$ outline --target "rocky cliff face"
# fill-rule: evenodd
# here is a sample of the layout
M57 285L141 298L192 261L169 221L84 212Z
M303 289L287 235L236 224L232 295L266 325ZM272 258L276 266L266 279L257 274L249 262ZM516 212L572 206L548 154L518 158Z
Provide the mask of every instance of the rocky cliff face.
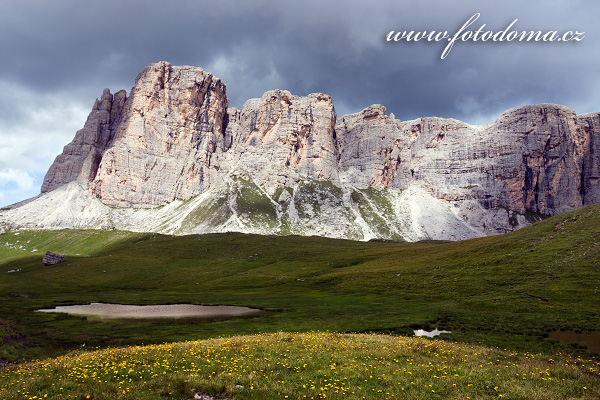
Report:
M463 220L468 220L474 203L491 212L500 208L508 210L510 225L523 224L517 217L527 215L529 219L559 213L584 205L598 202L598 188L595 184L598 173L598 152L599 114L588 114L578 118L574 111L560 105L543 104L534 106L523 106L505 112L495 123L484 126L473 126L452 119L430 118L402 122L386 115L383 106L372 106L357 114L342 117L336 126L341 146L340 166L351 181L359 185L401 189L417 184L437 198L452 203ZM491 234L489 223L496 225L501 222L487 221L479 215L480 223L471 220L470 225Z
M580 191L582 196L583 204L594 204L600 202L600 113L591 113L578 116L577 122L583 136L582 145L582 151L581 184Z
M67 145L52 165L46 175L41 189L42 193L49 192L71 181L77 181L83 184L87 184L95 178L104 153L112 142L115 131L123 115L123 108L126 101L126 93L123 89L113 96L108 89L105 89L100 99L96 101L84 127L77 132L72 142Z
M146 68L137 76L136 83L123 107L119 123L114 131L110 147L104 151L97 173L90 181L93 193L105 203L112 206L139 207L149 207L167 204L178 198L186 199L203 192L204 188L211 184L206 169L210 167L212 154L223 150L223 136L228 100L225 94L225 85L210 74L194 67L174 67L164 61Z
M500 145L496 147L500 156L495 162L496 166L493 177L506 185L500 195L506 195L509 202L504 205L521 212L530 211L542 214L551 215L581 206L583 202L581 187L583 145L586 140L586 135L579 125L574 111L562 106L543 104L538 106L520 107L503 114L493 127L498 134L505 138L505 151L509 153L503 156Z
M268 91L259 99L248 100L241 110L229 108L223 82L198 67L175 67L163 62L148 66L140 74L128 98L123 90L112 96L107 89L97 101L85 125L54 162L45 179L40 198L1 215L3 222L14 225L97 227L103 225L126 229L179 233L236 231L283 234L313 234L364 240L372 238L405 239L460 239L504 232L523 226L542 217L600 201L600 113L577 116L573 110L554 104L518 107L503 113L494 124L476 127L454 119L426 118L409 121L396 120L382 105L373 105L358 113L337 118L330 95L314 93L302 98L281 90ZM71 206L59 204L68 200Z
M335 133L336 116L331 97L323 94L311 94L306 97L293 96L289 91L276 90L265 93L260 99L252 99L246 102L241 112L231 109L229 122L231 127L232 145L228 153L229 169L239 167L251 175L255 183L272 193L279 187L292 185L298 182L301 176L338 183L338 146Z

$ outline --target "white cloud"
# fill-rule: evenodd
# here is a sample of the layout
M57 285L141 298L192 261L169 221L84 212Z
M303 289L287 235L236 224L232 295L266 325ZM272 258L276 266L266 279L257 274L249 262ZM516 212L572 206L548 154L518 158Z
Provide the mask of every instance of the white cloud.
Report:
M0 169L0 202L1 206L15 203L22 200L35 196L39 193L39 189L35 184L35 179L26 170L11 168L6 169Z
M0 185L4 186L5 185L11 182L15 184L18 190L29 190L33 188L34 180L25 170L12 169L0 170Z
M74 137L75 132L83 126L86 117L93 104L93 100L86 104L76 102L66 93L37 93L27 88L5 81L0 81L0 113L4 116L0 121L0 190L2 194L0 201L5 204L12 203L37 195L44 175L56 156L62 152L62 148Z

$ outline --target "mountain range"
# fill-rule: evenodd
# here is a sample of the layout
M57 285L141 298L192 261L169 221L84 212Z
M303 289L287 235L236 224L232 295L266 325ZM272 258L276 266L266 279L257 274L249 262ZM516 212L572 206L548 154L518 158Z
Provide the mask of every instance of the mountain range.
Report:
M504 112L493 124L475 126L453 119L430 117L401 122L382 105L371 105L358 113L337 117L331 96L317 92L301 98L281 89L267 92L260 98L247 100L241 110L229 107L224 82L200 68L160 62L147 66L138 76L129 95L123 89L113 94L107 88L95 103L85 125L57 157L44 178L40 196L0 209L0 226L7 228L99 228L181 234L233 231L277 235L315 235L358 240L458 240L507 232L527 225L539 219L600 201L600 113L577 114L565 106L550 104L520 106Z

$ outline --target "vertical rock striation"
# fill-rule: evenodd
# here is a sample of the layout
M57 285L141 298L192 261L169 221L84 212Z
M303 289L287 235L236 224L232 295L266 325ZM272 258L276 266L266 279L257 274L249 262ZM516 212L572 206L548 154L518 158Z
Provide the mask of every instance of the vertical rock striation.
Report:
M504 201L505 205L522 213L526 211L547 215L563 212L582 205L583 201L580 190L583 149L585 134L578 126L575 112L565 107L551 104L543 104L535 106L524 106L506 112L493 124L493 129L502 140L504 144L497 145L498 155L491 164L495 166L492 176L495 180L503 182L505 187L498 198L500 202Z
M339 184L338 167L338 149L335 131L336 116L331 97L323 94L311 94L306 97L293 96L289 91L275 90L265 93L261 98L248 100L240 111L231 110L230 124L232 143L229 153L229 169L241 169L251 176L256 183L270 192L281 186L292 186L299 181L302 176L322 180L328 180Z
M178 198L186 199L201 193L211 181L206 169L210 167L213 154L223 149L224 139L223 130L226 118L228 100L225 93L225 85L218 79L196 67L174 67L164 61L147 67L139 75L128 99L123 108L122 118L115 132L111 147L105 152L92 185L92 191L108 205L127 207L152 207L166 204Z
M77 132L73 141L64 147L63 153L56 157L54 162L45 176L41 190L43 194L72 181L77 181L86 185L95 178L105 150L110 146L116 129L123 115L123 108L127 98L124 90L119 91L113 96L109 89L105 89L99 101L97 99L83 128Z
M583 204L594 204L600 202L600 113L590 113L579 116L577 121L583 136L582 149L581 187L580 192L583 200Z

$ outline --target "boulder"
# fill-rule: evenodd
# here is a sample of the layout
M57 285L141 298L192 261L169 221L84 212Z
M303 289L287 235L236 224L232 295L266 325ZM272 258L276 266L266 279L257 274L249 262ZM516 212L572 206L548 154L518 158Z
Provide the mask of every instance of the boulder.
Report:
M49 251L47 251L44 256L43 258L43 262L45 266L55 265L56 264L65 261L65 255L53 253Z

